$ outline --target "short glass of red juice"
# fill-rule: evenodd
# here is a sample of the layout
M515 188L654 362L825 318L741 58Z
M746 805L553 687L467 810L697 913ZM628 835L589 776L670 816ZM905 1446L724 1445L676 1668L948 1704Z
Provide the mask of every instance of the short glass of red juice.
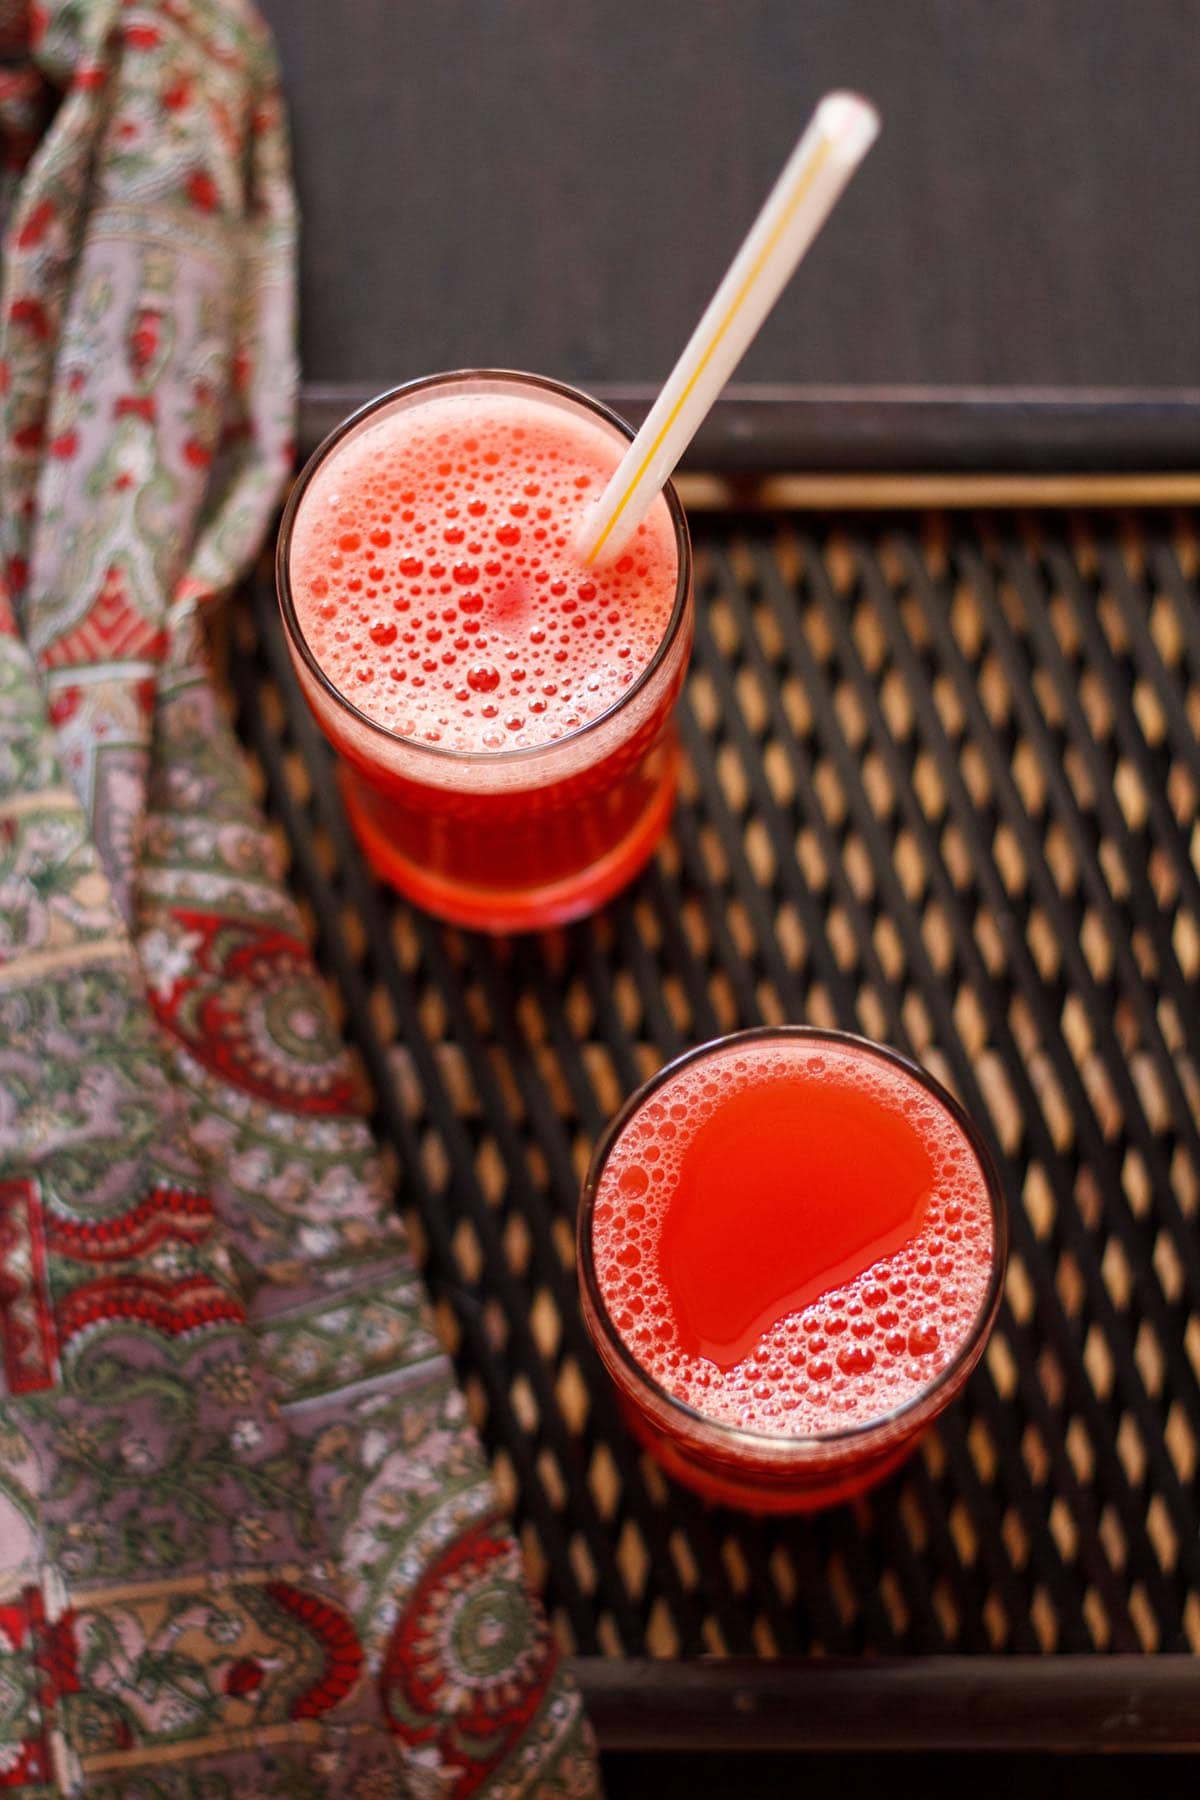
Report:
M417 380L374 400L333 432L312 456L290 494L277 547L278 590L292 661L312 713L338 754L341 785L351 822L374 870L412 900L447 920L478 929L519 932L563 922L592 910L624 886L649 859L670 818L680 757L673 716L692 640L692 560L686 520L670 483L621 554L597 570L579 563L572 544L584 511L600 494L634 434L624 421L587 395L545 378L505 371L465 371Z
M669 1064L634 1094L601 1138L585 1182L577 1230L583 1316L635 1434L672 1476L714 1501L758 1512L804 1512L843 1500L874 1484L898 1465L961 1388L983 1352L1000 1300L1007 1245L1006 1209L988 1149L963 1109L925 1070L897 1053L850 1034L788 1025L739 1033L692 1050Z

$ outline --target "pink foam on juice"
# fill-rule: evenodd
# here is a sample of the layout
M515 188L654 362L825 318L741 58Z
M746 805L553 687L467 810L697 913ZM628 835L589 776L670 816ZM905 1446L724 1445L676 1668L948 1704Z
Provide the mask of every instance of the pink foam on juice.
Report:
M609 1152L595 1196L592 1237L597 1282L613 1326L647 1376L708 1419L751 1431L807 1437L867 1424L918 1398L947 1367L970 1337L988 1295L993 1262L993 1211L984 1170L954 1116L905 1069L852 1045L777 1040L732 1047L684 1067L636 1111Z
M585 508L600 495L625 446L612 431L573 412L520 394L442 395L385 415L339 445L316 471L296 520L288 566L300 629L330 680L359 711L398 736L449 751L483 753L548 745L608 711L647 667L664 637L674 603L677 567L674 532L665 502L659 499L620 560L593 571L579 564L572 543Z

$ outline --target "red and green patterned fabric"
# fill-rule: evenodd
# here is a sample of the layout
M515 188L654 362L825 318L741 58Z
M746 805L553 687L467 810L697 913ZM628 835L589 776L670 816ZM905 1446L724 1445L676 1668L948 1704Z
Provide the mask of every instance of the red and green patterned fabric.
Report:
M293 458L295 217L277 72L265 30L245 0L53 0L43 7L0 0L0 196L5 206L0 339L0 1793L174 1799L591 1795L596 1779L586 1725L496 1499L431 1319L271 837L260 816L207 665L201 611L241 573L263 539Z

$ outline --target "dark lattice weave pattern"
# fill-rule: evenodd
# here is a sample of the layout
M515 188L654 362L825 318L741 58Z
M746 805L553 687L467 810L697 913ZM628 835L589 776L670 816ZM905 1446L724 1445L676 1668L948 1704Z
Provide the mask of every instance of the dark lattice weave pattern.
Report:
M564 1645L583 1656L1200 1649L1200 1235L1200 825L1200 600L1195 517L992 515L824 521L778 518L697 520L698 640L681 718L688 764L674 828L648 874L597 919L542 938L496 942L441 928L372 882L347 832L325 749L293 687L267 573L235 614L233 676L245 741L259 762L324 962L365 1067L448 1342ZM664 1480L624 1433L578 1316L571 1235L578 1184L596 1133L634 1084L687 1044L767 1019L850 1026L913 1053L954 1089L990 1136L1013 1208L1013 1255L998 1331L968 1391L909 1467L868 1500L810 1520L765 1523L710 1509Z

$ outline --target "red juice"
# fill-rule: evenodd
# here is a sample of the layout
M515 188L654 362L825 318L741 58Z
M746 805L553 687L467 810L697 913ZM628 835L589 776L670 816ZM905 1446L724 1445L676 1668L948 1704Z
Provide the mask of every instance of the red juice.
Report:
M628 443L628 429L581 394L529 377L487 373L434 378L382 398L331 438L303 473L285 516L279 555L280 593L295 667L317 720L341 755L343 789L352 821L375 869L417 902L457 922L503 931L547 924L588 911L626 882L649 856L669 818L679 760L671 713L685 672L691 634L690 548L674 490L659 498L620 558L593 570L580 563L572 546L585 508L598 498Z
M962 1385L981 1352L999 1299L1005 1224L996 1178L977 1133L953 1100L922 1071L891 1052L843 1034L784 1029L737 1035L680 1058L629 1103L598 1149L585 1189L579 1241L585 1318L639 1436L676 1476L710 1497L757 1510L803 1510L846 1497L877 1480L909 1452L921 1431Z

